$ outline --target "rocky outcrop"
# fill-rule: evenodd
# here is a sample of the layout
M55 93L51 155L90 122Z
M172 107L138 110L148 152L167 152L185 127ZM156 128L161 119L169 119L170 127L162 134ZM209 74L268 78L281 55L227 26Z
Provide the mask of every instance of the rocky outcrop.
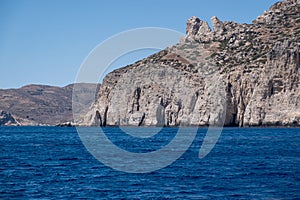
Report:
M9 113L5 111L1 111L0 109L0 126L17 126L21 124Z
M186 34L186 38L193 39L191 40L196 39L202 42L209 42L212 38L213 33L207 22L203 21L198 18L194 16L190 18L187 23Z
M179 43L133 64L114 71L107 75L103 81L96 101L80 124L103 126L107 125L160 126L170 126L187 125L204 126L213 124L217 125L240 126L300 126L300 120L300 52L300 5L299 0L287 0L276 4L250 24L240 24L233 22L222 22L216 17L211 18L213 29L205 22L194 16L187 21L186 38Z

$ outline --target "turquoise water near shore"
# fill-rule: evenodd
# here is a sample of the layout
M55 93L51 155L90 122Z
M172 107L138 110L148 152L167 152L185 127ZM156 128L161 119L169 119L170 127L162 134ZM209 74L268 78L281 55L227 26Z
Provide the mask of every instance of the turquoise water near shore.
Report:
M216 145L210 153L203 159L198 159L198 153L207 129L199 127L197 136L191 146L181 157L168 167L149 173L135 174L118 171L104 165L93 157L86 149L82 143L74 127L67 128L53 127L0 127L0 199L76 199L80 198L101 199L111 198L122 199L159 199L163 198L178 199L295 199L300 198L300 128L224 128ZM164 128L162 133L151 140L147 138L130 140L129 136L124 134L117 128L105 128L106 132L114 143L125 149L137 152L145 152L155 150L167 144L176 134L178 128ZM89 128L90 131L97 131L97 128Z

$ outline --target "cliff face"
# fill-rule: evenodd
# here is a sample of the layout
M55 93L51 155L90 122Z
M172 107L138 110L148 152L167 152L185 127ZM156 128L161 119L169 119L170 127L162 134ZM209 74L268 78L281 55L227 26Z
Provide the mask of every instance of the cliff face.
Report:
M114 71L107 75L101 86L97 100L81 123L85 125L164 125L168 126L221 124L239 126L278 125L300 126L300 42L300 0L287 0L276 4L250 24L240 24L233 22L222 22L216 17L211 18L213 29L205 22L194 16L187 21L186 38L178 44L157 53L147 58L125 67Z

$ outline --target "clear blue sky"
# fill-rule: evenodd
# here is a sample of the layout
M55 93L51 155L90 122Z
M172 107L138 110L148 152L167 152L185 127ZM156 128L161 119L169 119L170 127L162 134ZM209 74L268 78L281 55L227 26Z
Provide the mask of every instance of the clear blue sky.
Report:
M187 19L194 15L208 22L211 17L215 15L223 21L236 21L242 23L249 23L278 0L193 0L189 1L177 0L122 0L109 0L105 1L97 0L0 0L0 88L16 88L30 83L63 86L74 82L76 74L83 60L95 46L109 37L120 32L135 28L146 27L162 27L184 32ZM124 65L141 57L152 53L146 51L122 60ZM120 61L118 65L123 65Z

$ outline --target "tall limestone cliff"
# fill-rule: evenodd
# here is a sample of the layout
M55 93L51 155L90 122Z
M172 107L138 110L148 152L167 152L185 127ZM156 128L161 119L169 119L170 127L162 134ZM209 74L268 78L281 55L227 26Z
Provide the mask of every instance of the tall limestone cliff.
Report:
M82 121L82 125L130 125L139 126L143 125L164 126L192 125L201 126L212 124L234 126L262 126L266 125L283 126L300 126L300 0L285 0L274 5L250 24L240 24L233 22L222 22L216 17L212 17L212 28L205 22L193 16L188 20L185 39L179 43L133 64L114 71L107 75L103 81L96 101Z

